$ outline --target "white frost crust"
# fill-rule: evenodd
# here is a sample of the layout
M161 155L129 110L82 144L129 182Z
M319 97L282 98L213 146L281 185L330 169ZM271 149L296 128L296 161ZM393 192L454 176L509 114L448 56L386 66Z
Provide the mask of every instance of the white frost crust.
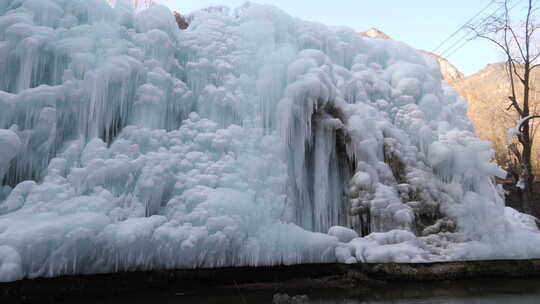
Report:
M329 27L292 18L276 8L260 5L245 5L238 15L199 12L187 30L179 31L169 10L158 5L136 14L122 6L114 9L101 0L9 0L0 2L0 76L0 99L0 180L12 165L17 185L0 188L0 281L126 270L333 262L420 262L438 260L540 257L540 237L530 218L506 208L491 179L505 173L489 160L494 156L490 145L474 137L463 100L441 80L437 64L426 62L423 55L399 42L365 39L350 29ZM415 193L428 205L457 221L457 233L446 233L434 225L426 236L414 237L415 209L420 204L406 193ZM358 239L348 228L328 228L355 224L348 211L368 205L372 215L372 234ZM350 184L345 185L337 161L337 130L348 134L347 154L357 165ZM384 155L389 152L404 164L406 182L398 183ZM360 196L351 206L341 205L343 190ZM306 152L312 153L312 161L305 158Z

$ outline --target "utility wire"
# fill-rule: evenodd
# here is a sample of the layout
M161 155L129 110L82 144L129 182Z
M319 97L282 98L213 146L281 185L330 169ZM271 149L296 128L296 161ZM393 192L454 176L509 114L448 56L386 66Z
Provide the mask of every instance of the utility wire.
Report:
M491 0L488 4L472 17L468 20L462 25L454 32L448 37L443 41L434 49L431 51L434 53L439 49L451 39L456 36L459 32L472 22L479 16L487 10L491 5L495 3L495 0Z
M474 23L475 24L468 23L464 25L460 28L460 31L464 29L467 30L464 35L463 35L456 41L451 45L439 54L442 56L449 53L449 52L453 53L457 45L459 49L460 48L464 45L463 41L468 41L470 40L471 28L475 29L476 28L482 26L489 18L494 17L494 15L498 13L500 10L504 8L504 3L500 6L494 11L489 15Z
M474 34L470 29L465 36L464 36L450 47L444 51L442 52L440 56L443 57L448 58L454 54L462 48L475 37L469 37L472 32ZM494 17L497 12L501 10L504 6L504 3L503 5L490 15L484 18L481 22L476 24L477 25L471 25L471 28L475 29L478 27L482 26L489 18ZM521 1L517 0L508 10L509 12L513 10L520 2ZM500 18L503 16L501 15L500 15L496 18ZM457 44L461 42L461 44ZM458 45L457 47L455 46Z
M472 37L465 40L458 46L452 50L451 50L446 54L444 58L449 58L461 49L472 40L475 38L473 37Z

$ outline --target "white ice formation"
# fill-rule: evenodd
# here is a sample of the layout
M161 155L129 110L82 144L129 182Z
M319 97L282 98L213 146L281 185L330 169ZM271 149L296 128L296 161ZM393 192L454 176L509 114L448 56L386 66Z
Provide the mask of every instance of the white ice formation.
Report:
M234 16L217 12L199 12L186 32L179 30L169 9L156 5L135 15L128 1L118 1L114 9L103 0L4 0L0 2L0 256L0 281L39 277L132 270L332 262L422 262L438 260L540 257L540 238L532 219L506 207L491 177L504 174L490 159L494 155L489 144L476 138L465 114L465 103L441 80L438 65L402 43L364 38L348 28L333 28L292 18L276 8L253 4L236 11Z

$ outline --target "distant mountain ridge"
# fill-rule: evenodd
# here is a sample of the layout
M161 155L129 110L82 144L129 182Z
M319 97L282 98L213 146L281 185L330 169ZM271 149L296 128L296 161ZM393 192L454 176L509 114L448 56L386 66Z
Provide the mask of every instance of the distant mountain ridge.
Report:
M390 40L394 40L394 39L385 33L380 30L376 28L371 28L366 31L360 33L361 35L372 38L385 39Z

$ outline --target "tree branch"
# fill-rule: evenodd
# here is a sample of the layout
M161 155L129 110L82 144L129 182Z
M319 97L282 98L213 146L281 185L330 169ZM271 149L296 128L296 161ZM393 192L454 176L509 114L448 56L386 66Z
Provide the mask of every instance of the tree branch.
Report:
M509 26L504 30L508 30L512 35L514 41L517 46L521 56L524 61L526 60L526 58L522 48L521 43L520 43L518 38L513 29L511 26Z
M511 102L510 106L506 109L508 110L513 106L520 116L521 117L523 116L523 112L516 99L515 96L509 96L508 98Z
M519 73L517 68L516 67L516 62L513 58L511 61L511 62L513 69L513 71L516 77L519 79L522 84L525 84L525 80Z
M526 117L523 119L521 121L518 126L518 129L520 133L522 132L525 125L525 123L527 123L531 120L536 118L540 118L540 115L532 115L527 117Z
M540 64L536 64L532 65L529 69L529 71L531 71L536 68L540 66ZM538 56L539 55L535 56L538 57Z

